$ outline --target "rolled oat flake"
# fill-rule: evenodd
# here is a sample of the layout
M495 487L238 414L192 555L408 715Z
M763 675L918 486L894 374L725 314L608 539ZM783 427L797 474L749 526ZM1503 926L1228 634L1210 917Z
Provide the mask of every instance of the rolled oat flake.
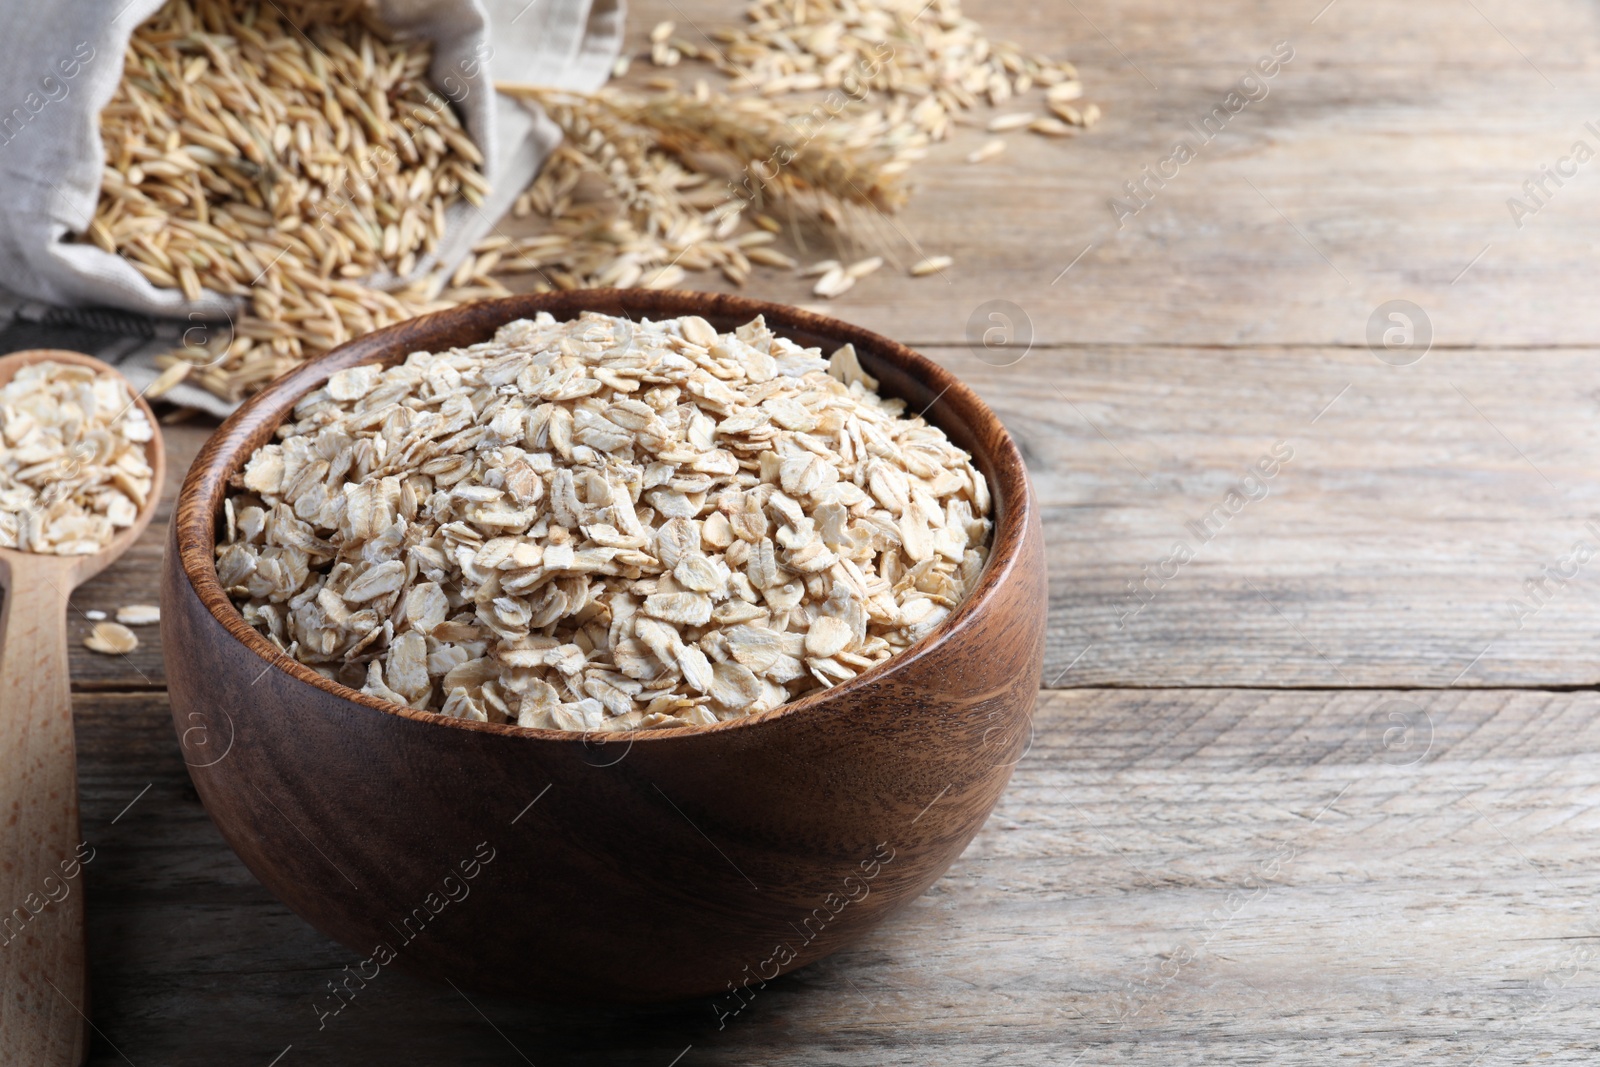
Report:
M388 701L459 718L567 730L602 731L709 724L765 710L853 678L938 628L974 586L988 555L990 496L984 477L942 431L883 396L848 344L828 358L773 333L760 317L726 333L698 317L636 322L591 313L564 323L544 313L505 325L488 342L440 353L413 352L396 366L343 369L298 403L276 438L249 458L226 500L217 574L248 622L283 650L326 676Z

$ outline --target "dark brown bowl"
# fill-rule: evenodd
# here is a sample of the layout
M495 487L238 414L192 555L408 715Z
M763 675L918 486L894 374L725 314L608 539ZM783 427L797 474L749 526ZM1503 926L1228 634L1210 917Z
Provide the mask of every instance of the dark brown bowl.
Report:
M351 948L350 993L388 964L469 987L539 996L644 1001L729 993L814 961L856 940L923 892L960 854L991 812L1027 742L1042 663L1047 589L1040 522L1019 451L994 414L957 378L908 348L851 325L783 306L715 293L598 290L508 298L437 313L372 333L282 377L227 419L196 459L181 489L163 578L162 625L173 717L195 785L217 827L254 874L311 925ZM973 594L937 632L903 654L845 684L759 715L710 726L591 736L456 720L400 707L333 683L284 655L245 623L221 588L212 562L226 481L273 432L295 401L344 367L484 341L503 323L543 311L567 319L587 310L659 319L697 313L724 330L762 314L777 332L826 351L850 341L885 393L905 398L974 455L992 488L996 523L991 559ZM325 1011L342 1003L324 991Z

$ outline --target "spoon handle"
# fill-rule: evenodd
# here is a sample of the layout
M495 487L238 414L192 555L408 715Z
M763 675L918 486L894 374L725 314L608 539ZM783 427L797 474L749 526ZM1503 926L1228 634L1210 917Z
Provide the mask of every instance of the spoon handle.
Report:
M67 643L66 604L73 576L60 559L41 557L36 565L11 567L0 625L0 752L5 758L0 776L0 1064L77 1067L87 1053L87 982L81 866L93 852L81 847Z

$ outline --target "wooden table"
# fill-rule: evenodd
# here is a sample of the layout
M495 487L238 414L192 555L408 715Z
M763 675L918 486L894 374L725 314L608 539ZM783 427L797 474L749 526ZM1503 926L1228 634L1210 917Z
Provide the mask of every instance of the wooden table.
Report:
M1107 116L1093 133L1065 143L1014 136L1004 157L978 167L960 162L979 134L937 149L896 228L928 251L955 255L949 281L881 272L833 305L837 314L914 343L976 384L1024 446L1047 517L1053 610L1034 741L990 824L940 884L859 947L773 985L723 1030L705 1004L646 1013L540 1008L387 974L319 1031L312 1000L353 956L316 934L265 893L221 841L192 791L170 725L155 631L125 660L73 653L85 834L98 850L87 876L97 1064L784 1064L1595 1063L1596 1037L1600 800L1599 600L1600 482L1585 473L1600 457L1600 306L1591 298L1600 221L1600 162L1588 162L1532 206L1522 187L1584 142L1600 149L1600 13L1577 0L1526 7L1503 0L1247 0L1011 5L985 0L969 7L997 33L1076 61ZM1250 65L1287 40L1294 58L1122 226L1109 203L1223 101ZM78 611L155 599L161 522L132 554L74 598ZM1009 300L1026 318L1032 349L1013 366L965 340L972 313L988 300ZM727 1L646 0L632 14L635 38L664 17L693 35L737 16ZM1374 311L1397 299L1423 309L1432 348L1368 346ZM170 433L175 485L206 430L179 426ZM800 282L760 280L756 294L803 302ZM1275 476L1245 479L1262 456Z

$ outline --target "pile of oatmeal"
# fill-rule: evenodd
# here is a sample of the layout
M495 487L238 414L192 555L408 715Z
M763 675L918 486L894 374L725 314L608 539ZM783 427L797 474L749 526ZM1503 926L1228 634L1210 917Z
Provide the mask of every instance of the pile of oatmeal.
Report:
M23 367L0 391L0 547L45 554L92 555L107 546L121 530L134 524L152 489L153 475L146 449L155 431L121 379L80 365L45 361Z
M913 644L941 623L976 583L988 552L990 495L970 456L898 401L880 397L848 344L827 359L771 332L760 318L722 335L701 317L639 323L593 314L565 323L543 314L505 325L490 342L436 354L417 352L390 370L365 365L340 372L298 404L276 440L254 453L227 498L216 570L246 620L286 653L329 677L395 703L461 718L567 730L600 731L708 724L761 711L853 677Z

